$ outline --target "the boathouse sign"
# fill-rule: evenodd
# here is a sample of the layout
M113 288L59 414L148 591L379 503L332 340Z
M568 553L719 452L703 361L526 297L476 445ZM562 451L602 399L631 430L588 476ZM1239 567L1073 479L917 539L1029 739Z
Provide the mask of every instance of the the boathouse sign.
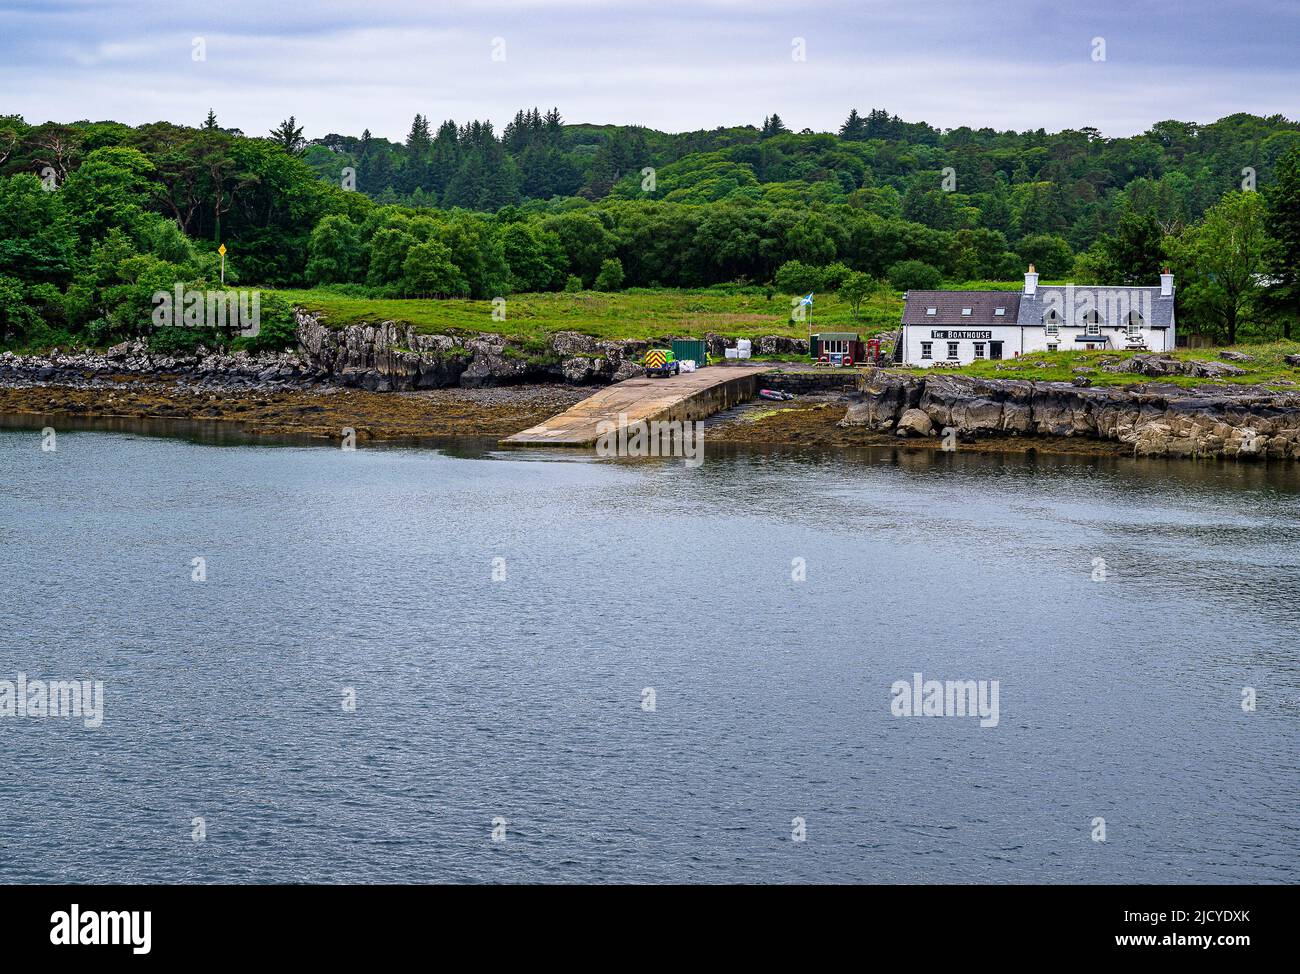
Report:
M931 337L935 339L991 339L992 335L991 330L932 330Z

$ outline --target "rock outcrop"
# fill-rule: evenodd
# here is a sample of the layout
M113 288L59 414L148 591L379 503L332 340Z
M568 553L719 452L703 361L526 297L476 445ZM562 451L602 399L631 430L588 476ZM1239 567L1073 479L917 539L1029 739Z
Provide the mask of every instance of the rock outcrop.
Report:
M650 343L643 340L602 340L575 331L553 332L544 343L520 341L489 333L466 336L420 334L411 326L389 321L376 325L354 325L334 330L314 315L298 312L298 340L309 361L323 373L347 384L379 391L453 386L476 387L550 381L579 385L608 384L642 374L640 362ZM753 340L756 353L807 353L807 340L767 336Z
M103 354L85 353L28 357L0 356L0 382L82 382L119 374L148 375L179 374L205 388L246 388L251 384L273 384L277 382L332 381L373 391L407 390L459 386L470 388L540 382L562 382L575 385L607 384L642 374L641 360L650 343L643 340L602 340L573 331L552 333L544 342L515 340L495 333L422 334L409 324L387 321L332 328L315 314L296 311L297 348L280 353L229 353L199 348L192 354L176 356L151 351L144 339L120 344ZM765 335L752 340L755 354L807 354L807 340ZM709 335L710 346L720 358L729 340Z
M1201 378L1212 378L1245 375L1244 369L1223 361L1180 359L1161 353L1146 353L1103 364L1101 370L1113 373L1132 372L1154 377L1183 375ZM1236 359L1238 361L1251 361L1247 355ZM1223 356L1230 357L1226 351ZM1241 353L1230 353L1235 356Z
M152 351L142 339L113 346L103 354L90 352L62 353L57 349L45 356L20 356L8 351L0 355L0 384L15 386L35 384L92 385L120 376L152 377L178 380L195 389L236 390L298 386L328 377L300 350L255 353L212 350L199 346L193 353L177 355Z
M923 426L915 413L923 413L935 430L954 429L960 439L999 435L1086 437L1130 443L1138 456L1167 456L1256 458L1300 458L1300 394L1247 386L1188 389L1152 383L1125 387L1079 387L1062 382L990 379L944 374L920 376L876 371L865 379L840 425L913 436Z

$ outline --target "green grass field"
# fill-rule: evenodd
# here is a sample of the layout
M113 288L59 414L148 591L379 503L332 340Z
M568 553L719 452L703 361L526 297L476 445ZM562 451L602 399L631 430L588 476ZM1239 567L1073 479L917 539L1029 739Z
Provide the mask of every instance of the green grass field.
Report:
M412 324L420 334L492 332L527 341L537 341L557 331L575 331L603 339L703 338L706 333L752 338L768 335L803 337L808 334L808 322L790 322L791 296L775 295L770 300L762 293L727 293L716 290L631 290L623 292L563 292L513 295L506 299L504 321L493 320L491 300L374 299L351 297L324 290L287 290L277 292L302 308L318 313L331 328L390 320ZM898 327L902 309L901 294L885 293L864 304L856 322L847 303L830 294L814 298L812 326L817 331L856 331L869 335Z
M1252 357L1253 361L1230 363L1246 370L1245 375L1213 379L1178 376L1155 379L1138 373L1117 373L1102 371L1101 364L1118 358L1126 358L1138 353L1127 351L1069 351L1033 353L1011 360L977 362L959 369L945 369L941 371L993 379L1022 379L1040 381L1070 381L1080 374L1089 378L1094 386L1113 386L1156 381L1185 387L1221 384L1259 384L1282 390L1296 388L1295 383L1300 382L1300 370L1285 363L1284 355L1300 353L1300 342L1291 341L1251 345L1236 345L1231 348ZM1178 359L1220 361L1219 352L1228 346L1178 349L1171 354ZM910 369L913 373L924 374L926 369Z

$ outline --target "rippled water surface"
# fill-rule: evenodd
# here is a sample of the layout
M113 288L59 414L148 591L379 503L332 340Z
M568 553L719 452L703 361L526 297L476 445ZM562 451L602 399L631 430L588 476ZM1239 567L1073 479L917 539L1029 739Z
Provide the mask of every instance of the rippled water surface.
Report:
M200 442L109 432L66 432L43 454L38 430L0 430L0 680L102 678L107 696L103 726L87 730L77 719L0 717L0 882L437 881L1296 882L1300 834L1296 762L1300 705L1300 475L1285 468L879 452L821 454L712 449L700 468L471 449L338 449ZM927 678L999 680L1000 721L891 716L890 685L919 671ZM1242 688L1257 689L1258 710L1242 711ZM193 558L206 558L207 581L191 581ZM504 843L490 841L494 818L506 819ZM791 581L794 558L806 560L806 582ZM207 841L192 840L194 818L206 819ZM794 818L805 820L807 841L791 841ZM343 710L343 688L356 689L356 712ZM1107 842L1090 839L1100 816Z

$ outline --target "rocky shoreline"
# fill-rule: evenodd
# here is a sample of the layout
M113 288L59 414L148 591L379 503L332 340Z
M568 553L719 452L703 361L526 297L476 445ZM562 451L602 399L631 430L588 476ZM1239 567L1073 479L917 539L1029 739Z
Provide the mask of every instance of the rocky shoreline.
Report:
M24 416L70 416L234 422L250 433L337 437L343 428L356 429L358 439L455 436L505 436L570 407L597 386L639 375L645 341L603 341L573 332L554 333L540 349L494 335L423 335L395 322L330 329L315 316L299 312L296 350L261 354L205 350L182 356L153 353L142 340L116 346L105 352L0 357L0 413ZM1136 356L1115 365L1157 380L1124 386L979 378L942 371L919 374L881 369L864 373L855 391L841 391L712 425L710 435L719 441L847 446L899 443L918 448L939 448L945 438L986 449L1253 460L1300 458L1300 393L1224 383L1187 388L1157 381L1173 372L1211 380L1216 374L1185 371L1200 363ZM806 355L806 342L770 336L754 340L759 354ZM724 339L709 335L710 353L721 357ZM1232 364L1209 363L1226 372Z
M604 385L643 373L639 362L650 344L642 340L601 340L576 332L555 332L543 342L528 342L492 333L423 335L410 325L391 321L331 328L316 315L297 311L297 349L253 354L202 348L181 355L153 352L143 339L118 344L104 352L53 353L45 356L17 356L10 352L0 354L0 386L57 385L83 387L138 378L167 378L199 391L277 390L327 383L378 392L452 388L485 388L550 382L577 386ZM756 354L796 356L807 353L807 340L763 335L753 340ZM727 342L718 335L707 335L710 354L722 359Z
M907 438L939 437L951 429L960 442L992 437L1048 438L1093 440L1120 444L1137 456L1248 459L1300 459L1300 392L1278 392L1261 386L1220 385L1189 388L1156 382L1125 386L1088 387L1068 383L1002 379L992 380L951 374L915 375L877 370L866 377L840 424Z

